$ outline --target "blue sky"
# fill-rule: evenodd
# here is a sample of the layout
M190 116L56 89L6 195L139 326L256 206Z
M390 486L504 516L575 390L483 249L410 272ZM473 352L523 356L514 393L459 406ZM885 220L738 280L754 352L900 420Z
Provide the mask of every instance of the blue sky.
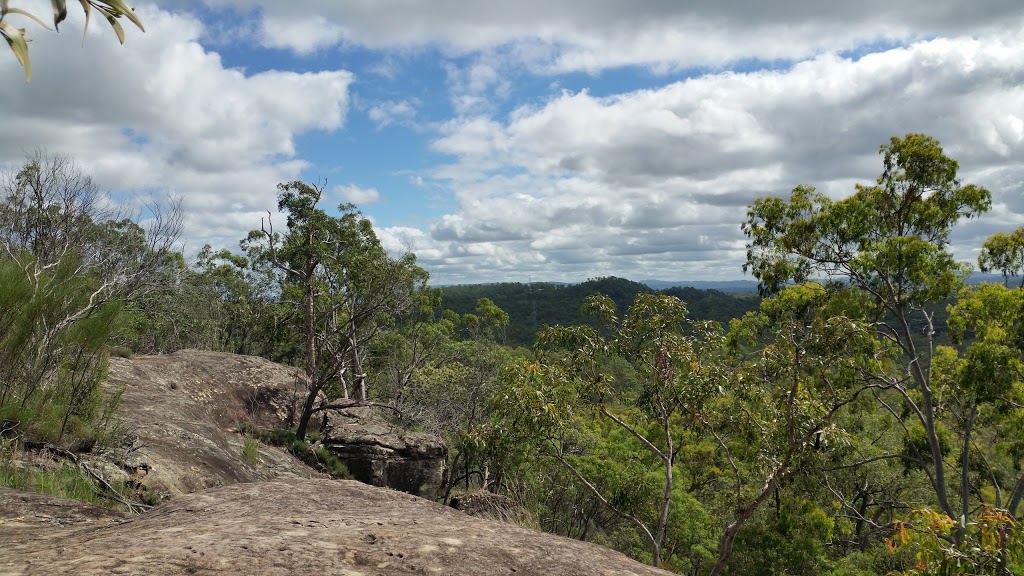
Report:
M275 206L276 183L296 179L327 183L327 206L352 200L373 220L384 244L392 251L414 250L437 284L530 280L577 281L604 275L675 280L741 279L744 243L739 227L747 204L760 195L784 195L798 184L811 184L837 198L874 179L881 168L877 150L890 136L914 132L932 133L961 164L963 177L993 190L993 212L958 229L953 238L957 256L971 261L987 234L1024 226L1024 11L1017 0L856 1L831 4L807 0L687 2L632 0L482 2L478 0L171 0L137 5L146 33L130 28L121 47L103 21L94 21L82 46L82 16L76 4L59 35L29 23L34 80L26 85L14 57L0 58L8 136L0 141L0 161L13 167L33 148L71 155L102 187L130 204L148 197L182 199L185 222L183 246L190 254L206 244L231 248ZM47 15L48 1L24 0L16 4Z

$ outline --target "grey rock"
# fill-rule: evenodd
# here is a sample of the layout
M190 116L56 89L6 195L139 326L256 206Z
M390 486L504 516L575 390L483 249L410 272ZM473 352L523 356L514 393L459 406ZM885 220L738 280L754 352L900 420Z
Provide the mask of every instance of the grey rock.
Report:
M128 441L115 457L89 457L90 462L116 480L127 475L147 489L171 497L212 487L284 477L316 477L320 475L282 449L261 445L256 463L242 457L244 437L237 432L244 423L263 428L287 427L296 419L295 410L305 396L302 371L257 357L193 350L183 350L169 355L111 358L106 389L112 393L124 390L119 414L130 432ZM357 479L378 486L385 486L434 499L443 479L447 448L440 438L427 434L405 432L371 416L367 410L325 411L324 446L341 458ZM316 420L310 430L320 428L321 420Z
M180 496L141 516L119 517L79 503L39 496L28 506L21 494L0 488L0 574L147 575L212 574L225 575L310 575L387 576L400 574L558 576L665 575L669 573L636 562L615 551L591 544L473 517L415 496L350 481L293 479L231 485ZM51 520L55 516L69 520L63 524ZM46 510L42 519L35 510Z
M447 445L439 438L430 434L404 431L394 425L360 416L357 411L352 410L330 415L324 428L322 442L325 448L342 460L355 479L371 485L391 488L430 499L436 499L444 483L444 474L447 455Z

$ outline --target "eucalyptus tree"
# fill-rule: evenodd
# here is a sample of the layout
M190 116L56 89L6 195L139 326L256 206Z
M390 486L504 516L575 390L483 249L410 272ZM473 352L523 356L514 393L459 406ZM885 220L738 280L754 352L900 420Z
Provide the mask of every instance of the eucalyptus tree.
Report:
M602 327L580 326L547 328L538 335L537 360L515 362L506 367L506 386L499 399L505 418L522 434L537 439L543 454L559 462L605 507L635 527L648 543L653 566L660 565L676 487L674 473L680 451L679 439L687 427L701 426L700 416L727 379L717 355L722 351L723 336L716 324L687 320L685 304L676 297L640 293L623 318L618 318L612 300L597 294L586 299L585 309L599 318ZM599 470L586 462L584 440L581 436L587 418L597 418L625 434L632 454L619 455L619 460L638 463L649 459L661 470L659 496L655 498L653 514L637 505L644 495L625 495L639 487L635 482L614 486L598 480ZM608 366L613 357L625 361L635 372L640 389L631 390L620 388ZM644 469L632 470L645 475Z
M1005 286L1009 286L1010 278L1024 274L1024 227L1009 234L997 233L989 237L984 243L978 259L979 267L982 272L999 271L1003 277ZM1024 277L1021 282L1017 287L1024 287Z
M304 439L312 414L335 404L318 402L325 391L332 397L362 402L367 400L365 364L370 343L392 319L413 309L426 286L428 274L418 266L412 253L394 259L383 249L369 221L349 203L339 206L339 216L331 216L319 207L324 187L296 181L279 185L278 210L287 214L287 230L277 233L268 217L260 229L251 232L243 244L252 261L269 263L283 275L280 297L299 311L302 321L305 397L299 412L297 436Z
M728 485L728 519L720 537L717 560L710 573L715 576L725 569L741 529L773 495L778 499L780 490L789 482L820 469L824 461L849 441L850 435L841 422L842 410L876 388L873 379L863 376L864 367L888 369L887 343L875 338L873 326L859 319L863 303L838 285L811 281L786 287L761 302L761 309L732 321L727 339L734 356L732 379L711 410L703 417L704 431L715 439L732 477Z
M864 456L859 465L895 457L924 474L937 508L964 528L982 490L971 474L974 433L980 414L1011 408L995 394L974 394L981 384L971 380L995 374L993 363L987 372L978 372L979 364L966 368L950 349L936 351L934 310L962 290L971 266L956 261L950 248L950 233L958 221L979 216L991 207L989 190L960 182L957 162L945 155L938 141L923 134L909 134L902 138L894 137L880 148L884 169L874 185L858 185L851 196L835 201L804 185L795 189L788 201L773 197L757 199L749 208L743 230L749 238L745 270L753 272L764 292L775 293L788 283L801 283L813 278L832 278L845 287L835 293L865 302L862 319L872 322L876 338L886 346L888 360L863 364L862 377L872 381L874 405L891 418L894 444ZM952 322L977 328L979 323L964 308ZM986 355L993 350L971 346L966 354ZM961 450L960 458L950 457L953 444Z
M301 324L301 315L293 307L281 302L281 286L278 272L269 261L249 258L226 249L215 251L207 244L197 255L195 264L197 281L212 292L212 299L216 302L217 350L245 355L256 355L281 363L292 363L301 357L296 335L300 330L295 327Z

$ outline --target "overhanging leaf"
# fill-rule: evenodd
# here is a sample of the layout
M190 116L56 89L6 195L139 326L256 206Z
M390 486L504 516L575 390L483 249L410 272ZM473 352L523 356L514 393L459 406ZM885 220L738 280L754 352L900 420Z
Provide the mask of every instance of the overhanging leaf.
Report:
M55 27L59 32L59 24L66 19L67 14L66 5L66 0L51 0L54 16L54 23Z
M28 50L27 42L25 38L25 30L16 28L8 22L0 21L0 35L4 36L18 60L24 66L26 73L26 81L31 80L31 65Z
M83 45L85 40L87 33L91 17L91 5L89 0L79 0L83 8L85 15L85 22L83 30Z
M132 22L141 30L145 31L142 23L132 8L122 0L89 0L96 8L101 8L100 4L108 6L110 10L105 10L108 14L112 13L114 17L126 16Z
M24 10L17 8L7 8L5 6L3 12L13 14L19 14L27 17L33 20L39 24L43 27L49 30L49 27L41 20L34 15Z
M125 38L124 31L117 19L118 15L105 8L97 6L96 9L98 10L103 14L114 30L121 44L124 44Z

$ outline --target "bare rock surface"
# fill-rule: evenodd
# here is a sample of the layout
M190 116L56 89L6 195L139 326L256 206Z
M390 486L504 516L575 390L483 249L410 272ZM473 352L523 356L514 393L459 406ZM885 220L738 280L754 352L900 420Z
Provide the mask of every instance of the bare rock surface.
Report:
M97 513L89 506L41 496L35 497L46 510L60 508L64 517L78 520L62 524L31 517L32 511L12 505L24 496L0 489L0 574L78 574L83 576L117 574L322 575L373 576L415 574L475 576L509 574L522 575L655 575L670 574L633 561L617 552L599 546L469 516L446 507L396 491L371 487L354 481L290 479L225 486L178 497L141 516L119 518Z
M246 421L268 426L284 423L300 374L295 369L270 362L262 358L191 350L166 355L137 357L133 359L111 358L107 381L108 391L124 390L119 415L128 430L129 443L112 459L97 459L91 463L112 480L130 480L165 496L175 496L215 486L269 479L284 476L315 477L315 472L285 451L261 444L256 461L247 461L242 455L244 438L235 431L238 425Z
M137 440L112 464L101 459L91 463L110 478L133 481L169 497L217 486L289 476L314 477L316 473L283 450L261 445L256 463L242 457L243 437L236 431L243 422L263 428L285 427L292 423L294 406L301 404L305 389L301 371L257 357L184 349L172 354L131 358L111 358L107 384L111 391L124 389L120 414ZM442 440L429 434L406 432L373 417L365 410L328 411L323 444L345 462L355 478L370 484L389 487L434 499L442 483L447 449Z

